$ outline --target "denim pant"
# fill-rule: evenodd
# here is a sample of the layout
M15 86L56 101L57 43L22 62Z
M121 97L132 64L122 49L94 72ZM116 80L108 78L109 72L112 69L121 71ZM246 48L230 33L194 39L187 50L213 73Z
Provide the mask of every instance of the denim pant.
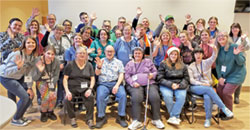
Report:
M180 116L180 114L182 110L182 108L185 102L187 90L185 89L180 89L174 90L165 86L160 85L160 92L162 93L163 99L165 103L169 113L170 117L175 117L179 118ZM174 94L175 96L175 104L174 101Z
M26 110L31 103L32 101L29 97L28 93L27 92L24 87L25 87L24 84L27 84L22 80L18 80L7 78L1 77L0 75L0 81L3 86L11 93L16 96L18 96L20 100L18 101L17 106L17 110L14 116L15 121L16 120L21 119L26 111Z
M220 98L217 94L213 89L212 87L204 86L191 86L190 89L191 92L198 95L203 95L205 108L206 115L206 119L211 119L212 115L212 110L213 102L217 104L220 109L222 109L226 107Z
M63 82L63 78L64 76L62 70L59 75L58 86L57 95L57 99L56 104L57 104L63 101L64 97L64 91Z
M116 82L101 82L103 83L99 83L97 89L97 105L98 117L104 117L105 115L106 108L108 99L109 99L109 96L112 92L113 87L115 86ZM116 102L117 100L119 104L118 107L118 115L121 116L125 116L126 114L125 109L126 111L126 103L127 101L126 92L124 88L124 86L120 85L118 90L116 94L115 93L116 98Z

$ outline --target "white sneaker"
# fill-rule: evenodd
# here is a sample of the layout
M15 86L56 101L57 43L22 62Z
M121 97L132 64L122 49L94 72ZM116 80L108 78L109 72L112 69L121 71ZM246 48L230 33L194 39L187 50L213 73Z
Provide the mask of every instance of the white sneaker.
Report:
M175 125L179 125L180 123L177 119L176 117L171 117L166 121L169 123Z
M233 112L226 107L223 109L222 110L227 117L233 117Z
M181 119L180 118L176 118L176 119L179 123L180 124L181 123Z
M158 120L153 120L151 121L153 125L154 125L158 128L160 129L164 129L165 127L161 120L160 119Z
M135 130L143 126L142 123L136 120L133 120L132 122L128 127L129 130Z

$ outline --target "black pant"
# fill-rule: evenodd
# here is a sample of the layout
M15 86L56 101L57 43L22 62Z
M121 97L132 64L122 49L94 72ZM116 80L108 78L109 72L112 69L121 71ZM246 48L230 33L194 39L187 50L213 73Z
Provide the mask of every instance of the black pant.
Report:
M144 100L144 95L146 95L147 90L147 86L141 86L137 88L131 87L132 86L127 86L127 90L129 94L130 96L131 94L132 108L132 119L135 120L140 120L142 105L141 105ZM159 94L158 86L153 84L152 83L149 87L149 100L148 100L151 105L152 109L153 120L157 120L160 119L160 106L161 100Z
M82 98L87 111L86 114L86 118L87 122L89 120L93 120L94 104L94 97L93 92L87 99L84 95L85 91L81 93L80 93L76 91L71 91L72 95L72 100L74 100L73 98L77 95L81 94L83 98ZM66 99L64 101L66 109L68 113L69 118L75 118L74 108L72 107L74 107L72 101L70 101Z

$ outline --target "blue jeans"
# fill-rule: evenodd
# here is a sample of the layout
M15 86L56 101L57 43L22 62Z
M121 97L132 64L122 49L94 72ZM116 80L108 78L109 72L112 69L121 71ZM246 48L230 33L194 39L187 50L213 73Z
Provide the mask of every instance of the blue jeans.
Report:
M204 86L191 86L190 89L191 92L198 95L203 95L205 108L206 115L206 119L211 119L212 115L212 108L213 102L217 104L220 109L222 109L226 107L220 98L217 94L213 89L212 87Z
M63 80L63 76L64 78L63 72L60 72L58 82L57 98L57 100L56 104L57 104L61 102L61 104L64 98L64 93Z
M113 87L115 86L116 82L101 82L103 83L99 83L97 89L97 105L98 117L104 117L105 115L106 108L108 99L109 99L109 96L112 92ZM127 101L126 92L124 88L124 86L120 85L120 86L116 94L115 93L116 98L116 102L117 100L119 104L118 107L118 115L121 116L125 116L126 114L125 109L126 111L126 103Z
M16 96L18 96L20 100L18 101L17 106L17 111L14 116L14 119L17 120L22 118L26 110L31 103L32 101L29 97L29 96L23 85L24 84L23 80L17 80L8 78L0 77L0 81L1 83L8 91Z
M187 90L185 89L180 89L174 90L169 88L165 86L160 85L160 92L162 93L163 99L165 103L169 113L170 117L175 117L179 118L180 116L180 114L182 110L182 108L185 102ZM174 94L175 96L175 104L174 101Z

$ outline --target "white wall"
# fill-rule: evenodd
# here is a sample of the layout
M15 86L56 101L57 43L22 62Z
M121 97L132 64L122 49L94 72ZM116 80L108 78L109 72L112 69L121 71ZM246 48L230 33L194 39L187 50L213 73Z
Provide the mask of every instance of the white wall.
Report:
M185 21L185 15L188 13L192 14L194 23L199 18L205 18L207 21L210 16L217 16L219 19L219 28L224 30L228 30L228 26L233 22L234 13L233 12L235 4L235 0L48 0L49 13L55 13L60 24L65 18L69 19L73 21L74 26L80 22L78 16L80 12L85 11L89 13L96 12L98 19L93 23L100 29L103 19L110 19L112 22L112 26L117 25L117 18L120 16L124 16L128 20L132 21L136 14L136 7L140 6L143 10L143 14L140 18L146 17L150 19L152 29L156 28L160 21L159 18L159 14L162 14L164 17L169 14L173 15L175 17L176 25L180 28L182 28Z

